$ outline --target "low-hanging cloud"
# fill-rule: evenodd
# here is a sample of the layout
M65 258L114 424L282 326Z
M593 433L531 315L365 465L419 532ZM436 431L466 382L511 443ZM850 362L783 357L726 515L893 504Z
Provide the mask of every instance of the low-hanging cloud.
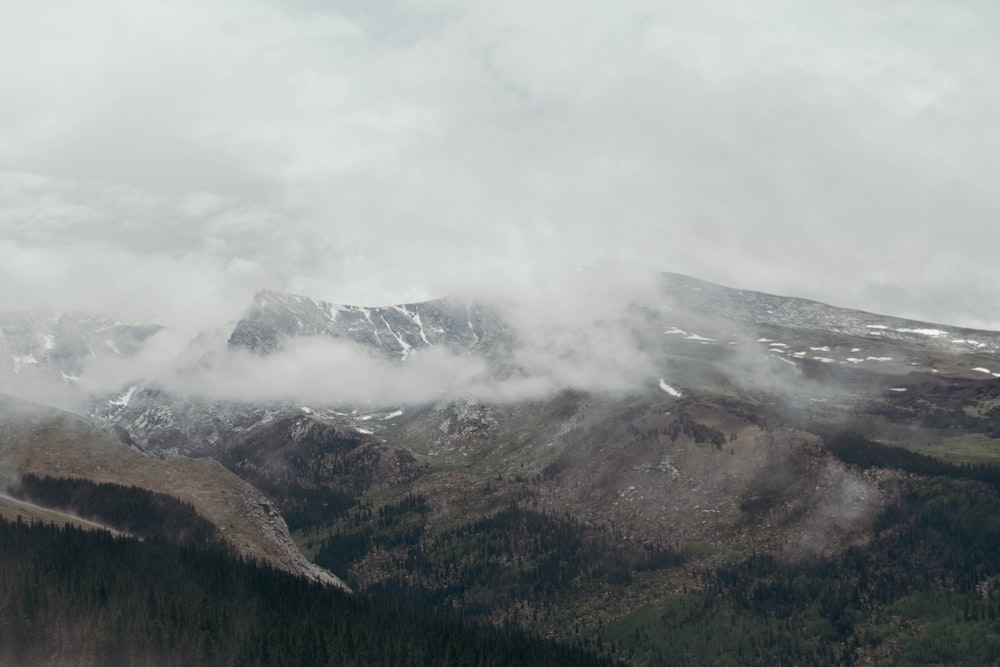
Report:
M543 398L558 390L570 388L599 393L622 393L646 390L655 378L663 375L627 317L628 302L606 290L601 298L582 299L579 292L563 293L561 301L544 308L545 298L510 300L497 309L508 316L513 348L499 355L485 351L454 351L441 346L413 350L404 361L388 358L377 350L346 339L323 336L305 336L285 339L278 350L265 355L227 346L223 329L193 338L178 330L164 329L147 340L140 351L128 357L103 357L92 360L79 379L80 388L89 395L110 395L136 384L155 385L175 395L238 402L288 401L314 405L413 404L459 398L501 402Z
M313 405L368 405L419 404L460 398L496 402L543 399L562 389L617 395L654 390L662 377L670 384L686 380L674 378L672 354L685 355L683 347L700 343L671 336L663 328L679 323L716 339L705 339L715 350L717 372L741 389L799 401L842 397L843 389L804 375L800 360L776 353L752 326L724 316L689 311L665 287L661 276L633 270L624 265L608 264L565 272L553 271L528 273L503 288L470 283L460 298L467 298L480 289L485 294L476 303L499 318L501 338L485 346L463 350L442 345L412 349L404 360L388 357L377 349L348 339L320 335L287 337L273 353L261 354L227 345L231 324L194 334L179 328L165 328L146 340L139 351L126 357L107 355L92 359L78 380L80 389L88 396L116 395L134 385L157 386L174 395L235 402L289 402Z

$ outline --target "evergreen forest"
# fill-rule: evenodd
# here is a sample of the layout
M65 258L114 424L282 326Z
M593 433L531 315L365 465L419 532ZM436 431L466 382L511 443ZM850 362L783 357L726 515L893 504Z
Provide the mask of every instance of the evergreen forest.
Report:
M20 666L175 666L464 665L479 667L516 665L611 665L611 659L582 648L540 639L515 629L468 622L449 612L429 612L367 595L347 593L237 556L215 541L194 543L174 524L167 529L169 535L115 536L109 532L18 521L0 521L0 664ZM111 497L120 492L116 507L143 497L130 520L149 526L159 501L149 492L110 485L82 485L38 478L25 481L19 491L32 497L72 496L85 507L89 496Z

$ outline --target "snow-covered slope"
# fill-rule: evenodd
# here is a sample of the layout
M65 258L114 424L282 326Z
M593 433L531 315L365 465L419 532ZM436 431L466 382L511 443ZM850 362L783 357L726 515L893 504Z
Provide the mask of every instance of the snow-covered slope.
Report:
M751 326L777 327L805 332L826 333L903 343L957 353L978 352L1000 353L1000 332L978 330L924 322L836 307L811 300L730 288L678 274L665 274L663 278L664 292L672 297L684 310L718 317Z
M638 378L638 385L683 395L692 380L708 372L756 380L765 376L760 363L786 367L816 364L854 368L893 375L917 371L989 378L1000 372L1000 334L925 323L830 306L810 300L728 288L681 275L664 274L658 303L633 303L616 323L654 362L649 378ZM450 299L381 307L340 305L296 295L261 290L227 339L229 348L264 355L280 354L286 344L298 337L329 337L346 340L373 350L396 362L405 363L421 350L438 346L455 353L483 355L492 374L511 376L521 372L519 347L525 343L494 307ZM169 395L155 388L141 385L122 387L117 394L97 400L92 416L103 424L122 427L139 445L156 451L203 455L226 449L235 437L263 422L299 413L301 404L245 404ZM309 405L341 426L365 433L373 429L357 416L376 409L393 410L399 405ZM542 341L547 354L574 354L556 341Z
M634 302L613 326L630 334L619 339L650 359L649 378L637 378L637 386L666 387L683 395L710 366L717 375L760 375L757 359L785 369L810 363L898 374L919 371L992 379L1000 375L1000 333L925 323L834 307L813 301L728 288L681 275L665 274L657 302ZM574 364L600 348L596 344L581 351L567 349L587 334L541 340L542 351L523 355L525 345L539 345L540 336L524 336L525 318L520 318L516 334L499 310L483 303L447 299L380 307L340 305L296 295L261 290L228 336L228 349L263 355L279 354L286 344L298 337L333 337L367 347L398 363L408 363L422 349L437 347L456 354L484 356L491 375L517 378L525 359L560 356ZM92 397L88 416L107 427L127 432L138 446L156 451L203 455L225 448L240 434L265 421L299 413L303 405L273 402L249 404L169 394L139 377L108 395ZM92 357L134 354L159 326L124 324L95 314L20 312L0 314L0 387L17 396L18 388L40 378L72 385ZM357 415L378 410L392 411L400 405L308 404L341 426L364 433L373 429ZM538 322L540 332L552 323Z
M148 337L160 329L158 325L139 325L122 323L96 314L84 313L63 313L47 311L14 311L0 314L0 386L16 389L18 383L26 380L51 379L73 384L90 358L112 355L122 356L134 353Z
M268 353L280 348L282 341L292 337L322 335L346 339L377 349L390 357L405 360L412 351L431 346L442 346L456 350L468 350L482 347L496 339L504 328L496 313L480 304L469 304L450 299L380 307L344 306L300 296L261 290L256 296L253 303L236 326L229 340L230 347L244 348L259 353Z

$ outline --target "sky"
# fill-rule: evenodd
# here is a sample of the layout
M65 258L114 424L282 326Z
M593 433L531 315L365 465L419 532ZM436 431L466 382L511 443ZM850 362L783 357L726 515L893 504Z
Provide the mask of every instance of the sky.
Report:
M1000 187L1000 103L997 3L875 0L625 1L283 0L0 2L0 309L47 307L142 315L169 324L236 318L261 288L294 292L338 303L389 304L479 290L550 299L601 277L626 289L650 273L670 270L725 284L935 322L1000 329Z

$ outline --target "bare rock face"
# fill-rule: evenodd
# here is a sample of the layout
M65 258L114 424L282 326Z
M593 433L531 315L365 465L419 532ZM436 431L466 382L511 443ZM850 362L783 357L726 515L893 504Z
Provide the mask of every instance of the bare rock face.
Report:
M346 429L324 421L319 417L300 413L258 425L244 434L227 450L220 454L220 460L242 477L263 488L297 486L306 489L324 488L350 495L357 495L371 488L380 488L409 479L420 473L424 467L408 451L390 447L369 435Z
M229 340L230 346L264 354L277 351L285 340L300 336L326 336L345 339L379 351L389 358L405 360L411 351L439 345L452 350L469 350L489 344L502 334L503 326L496 314L485 306L448 299L383 307L368 307L339 305L290 294L262 291L256 295L254 302L236 326Z
M322 583L335 586L345 590L350 590L345 583L331 573L307 560L292 540L288 527L282 516L269 499L251 485L246 484L241 495L242 509L249 524L258 527L266 545L264 560L286 571L298 574Z
M64 313L49 311L21 311L0 313L0 389L14 390L26 382L44 380L73 385L90 359L111 356L121 357L136 353L149 337L161 329L159 325L124 323L93 313Z

